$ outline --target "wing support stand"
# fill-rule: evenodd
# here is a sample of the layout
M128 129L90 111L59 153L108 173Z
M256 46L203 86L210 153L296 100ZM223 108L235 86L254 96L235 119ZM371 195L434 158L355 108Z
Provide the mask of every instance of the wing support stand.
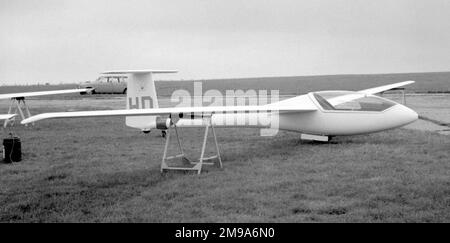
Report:
M203 138L202 147L200 157L198 161L192 161L186 157L179 137L179 133L176 124L171 123L171 126L167 129L166 141L162 160L161 167L161 171L162 173L169 170L195 171L200 175L203 165L212 165L216 164L220 168L222 168L222 161L220 155L219 148L215 131L211 121L211 117L203 118L205 122L205 130ZM175 134L177 139L177 144L180 152L181 153L173 156L168 156L168 147L169 147L172 130L175 130ZM209 133L209 129L211 129L214 140L216 153L215 155L209 157L205 157L205 152ZM186 166L168 166L167 161L171 160L180 158ZM215 160L216 158L216 162L205 162L208 161ZM191 167L188 166L191 165Z
M10 105L8 110L8 114L19 114L20 115L22 120L26 119L26 118L31 116L31 114L27 105L25 101L25 97L16 97L11 99ZM10 122L13 122L10 120L5 120L4 123L4 128L6 128ZM12 110L15 105L15 108L14 113L12 113ZM24 111L25 109L26 115L22 109L23 107ZM31 124L34 125L34 123ZM21 105L22 103L22 107Z

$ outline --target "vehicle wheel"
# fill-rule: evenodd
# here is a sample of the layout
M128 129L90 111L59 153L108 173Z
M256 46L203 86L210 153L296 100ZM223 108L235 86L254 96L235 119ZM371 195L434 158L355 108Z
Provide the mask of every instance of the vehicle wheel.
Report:
M123 92L123 94L127 94L127 88L125 88Z
M96 94L95 90L94 88L91 92L92 95Z
M86 95L88 93L84 92L80 92L80 95Z

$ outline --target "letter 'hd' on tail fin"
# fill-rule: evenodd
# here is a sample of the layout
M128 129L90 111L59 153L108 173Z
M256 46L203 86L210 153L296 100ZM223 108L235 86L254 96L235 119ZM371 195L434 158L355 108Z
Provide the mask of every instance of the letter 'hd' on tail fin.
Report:
M174 73L178 71L170 70L120 70L116 71L107 71L102 74L125 74L128 76L127 81L127 86L126 109L142 109L159 108L153 75L155 74ZM156 120L157 116L130 116L126 117L126 126L144 130L148 130L156 128Z

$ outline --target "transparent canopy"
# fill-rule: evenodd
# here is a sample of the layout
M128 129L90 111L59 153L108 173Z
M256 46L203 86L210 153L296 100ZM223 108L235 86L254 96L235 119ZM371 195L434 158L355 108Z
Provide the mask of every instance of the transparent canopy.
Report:
M313 95L324 110L334 110L357 111L383 111L395 105L396 103L387 100L376 96L370 95L366 95L361 93L348 91L324 91L312 93Z

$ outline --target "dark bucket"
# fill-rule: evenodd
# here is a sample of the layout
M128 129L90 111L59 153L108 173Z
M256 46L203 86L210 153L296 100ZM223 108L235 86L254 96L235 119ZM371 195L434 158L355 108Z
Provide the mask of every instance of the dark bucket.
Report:
M12 137L8 138L3 139L3 154L4 162L7 163L16 162L20 162L22 159L21 146L21 142L19 137Z

